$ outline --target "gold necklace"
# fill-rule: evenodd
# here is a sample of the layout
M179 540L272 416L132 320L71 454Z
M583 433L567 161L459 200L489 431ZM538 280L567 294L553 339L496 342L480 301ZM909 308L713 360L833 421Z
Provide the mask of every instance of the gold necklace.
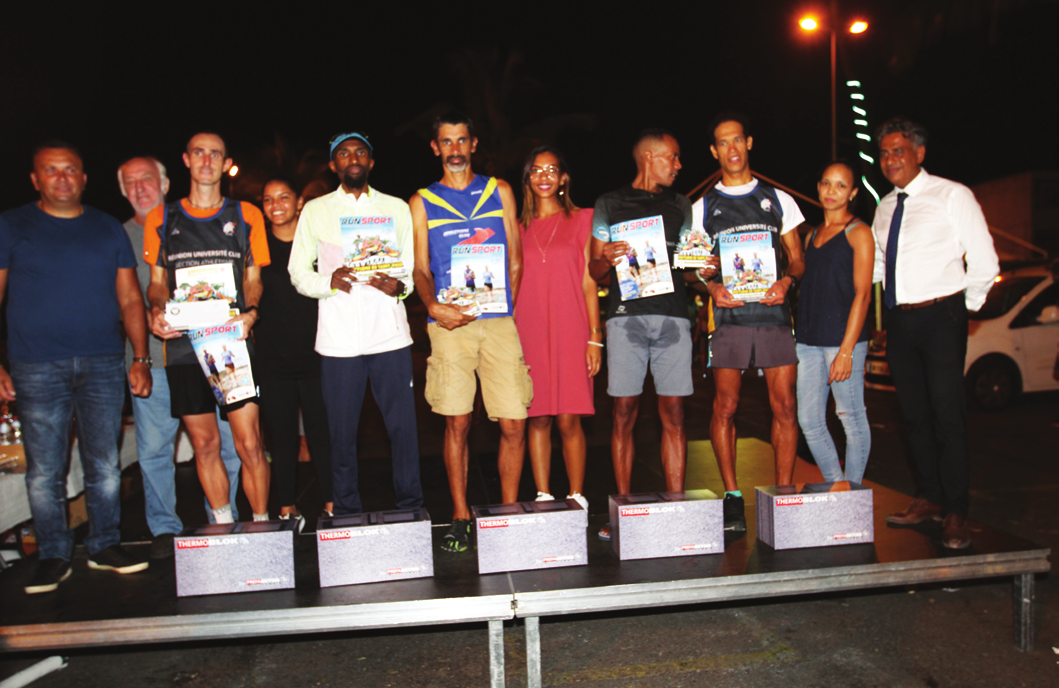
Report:
M534 233L534 238L535 242L542 254L542 262L546 262L546 253L556 233L561 212L555 215L556 218L553 227L550 237L548 241L543 248L540 246L539 239L537 235L539 233Z

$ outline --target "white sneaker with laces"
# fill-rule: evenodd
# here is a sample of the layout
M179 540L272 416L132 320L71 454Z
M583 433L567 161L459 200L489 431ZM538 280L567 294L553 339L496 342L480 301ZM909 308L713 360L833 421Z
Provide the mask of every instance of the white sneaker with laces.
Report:
M552 501L555 499L550 493L542 492L538 491L535 501Z

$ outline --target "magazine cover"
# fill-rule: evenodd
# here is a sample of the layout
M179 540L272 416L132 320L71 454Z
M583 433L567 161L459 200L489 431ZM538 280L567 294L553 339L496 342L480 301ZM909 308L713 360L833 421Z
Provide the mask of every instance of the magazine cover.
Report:
M383 272L392 277L401 278L406 277L408 273L402 260L393 218L388 216L340 217L340 229L343 252L343 265L354 270L358 278L357 284L364 284L370 276L377 272Z
M245 340L240 340L242 329L242 322L218 325L189 331L188 336L201 367L219 404L226 405L257 396L257 389L253 377L250 360Z
M770 231L748 231L719 235L717 239L720 250L721 271L723 284L736 300L747 302L756 302L761 300L769 288L777 279L776 257L772 245L772 237Z
M705 267L707 258L712 255L714 245L709 236L703 228L688 230L680 237L674 259L674 267L679 268L692 268L697 269Z
M506 282L507 276L506 247L500 244L453 245L451 255L451 276L450 287L458 287L468 294L472 295L482 313L507 313Z
M628 254L622 257L615 267L622 301L626 301L674 292L671 270L667 254L663 218L659 215L651 217L623 222L610 226L610 241L627 241L631 247Z

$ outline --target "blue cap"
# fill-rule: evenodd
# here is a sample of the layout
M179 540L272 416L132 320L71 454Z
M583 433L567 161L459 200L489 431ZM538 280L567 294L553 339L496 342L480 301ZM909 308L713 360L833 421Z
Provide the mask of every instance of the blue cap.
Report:
M334 135L331 139L329 144L330 148L329 156L333 157L334 152L341 143L349 139L354 138L359 140L365 144L369 149L369 151L373 153L373 148L366 134L359 132L349 132Z

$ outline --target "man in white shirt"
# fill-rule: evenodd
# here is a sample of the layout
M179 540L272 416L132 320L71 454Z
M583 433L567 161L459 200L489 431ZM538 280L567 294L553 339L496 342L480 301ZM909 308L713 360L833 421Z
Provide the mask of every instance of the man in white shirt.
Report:
M336 135L330 142L330 169L341 178L340 188L305 205L294 237L289 266L292 284L303 295L320 300L316 351L321 354L322 387L331 436L335 515L362 512L359 492L356 441L366 383L370 380L374 397L381 411L392 445L396 508L411 509L423 506L419 469L419 452L412 376L411 337L403 299L411 292L414 257L412 222L408 204L369 187L368 178L374 164L373 149L365 134L353 132ZM395 241L406 276L398 278L379 270L367 276L346 264L346 257L359 235L375 234L371 228L378 228L380 239Z
M724 484L724 529L744 533L746 529L744 502L736 480L736 431L734 420L739 403L743 370L755 367L764 370L773 415L771 436L775 454L776 482L781 485L792 484L798 436L795 387L798 361L787 292L795 287L805 270L802 247L796 228L805 220L792 197L753 177L748 160L754 139L747 134L747 119L738 113L723 113L715 117L711 126L714 142L710 148L722 171L721 181L693 206L693 229L704 228L716 250L701 273L714 304L715 329L710 337L710 366L714 372L716 390L711 423L711 440ZM722 279L720 248L722 242L762 240L767 236L776 277L758 302L744 302L732 296ZM788 264L785 276L778 273L782 253L786 253ZM745 270L745 259L737 257L736 271Z
M963 376L968 330L967 312L981 308L1000 267L982 210L967 186L929 175L921 166L925 156L926 130L904 119L895 117L877 131L882 173L896 187L880 201L873 224L876 246L874 281L883 281L887 314L887 358L901 408L916 470L917 496L905 511L888 515L888 522L900 525L917 524L929 518L944 520L943 546L959 550L971 544L965 521L969 505L969 474L965 386Z

